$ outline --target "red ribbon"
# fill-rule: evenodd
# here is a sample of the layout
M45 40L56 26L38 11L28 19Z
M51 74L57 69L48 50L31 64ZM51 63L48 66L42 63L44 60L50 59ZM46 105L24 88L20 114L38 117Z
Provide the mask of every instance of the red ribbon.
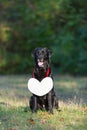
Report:
M48 77L49 76L51 72L51 68L49 67L46 72L46 77ZM35 68L32 74L32 78L34 78L34 76Z
M46 72L46 76L47 78L50 74L51 73L51 69L49 67Z

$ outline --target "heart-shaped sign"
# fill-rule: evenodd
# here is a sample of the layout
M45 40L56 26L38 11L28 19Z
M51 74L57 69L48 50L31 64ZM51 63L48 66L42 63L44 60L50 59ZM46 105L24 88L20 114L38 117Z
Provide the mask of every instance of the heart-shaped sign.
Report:
M53 87L53 82L52 78L48 77L44 78L41 82L34 78L30 78L28 81L28 88L30 92L38 96L43 96L50 92L50 91Z

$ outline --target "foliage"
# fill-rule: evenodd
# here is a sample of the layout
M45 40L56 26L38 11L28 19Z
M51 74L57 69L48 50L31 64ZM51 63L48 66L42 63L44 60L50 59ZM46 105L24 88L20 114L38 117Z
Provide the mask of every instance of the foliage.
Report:
M87 37L87 4L86 0L76 0L78 1L72 0L56 0L52 1L52 0L48 1L46 0L42 1L38 0L39 1L25 0L26 1L20 0L10 0L12 1L6 0L1 0L0 5L0 18L1 16L0 25L0 72L3 73L29 73L33 67L33 61L31 55L32 50L36 47L41 46L43 47L46 46L53 50L52 64L53 66L58 68L58 72L63 73L67 73L83 75L87 75L87 43L86 45Z

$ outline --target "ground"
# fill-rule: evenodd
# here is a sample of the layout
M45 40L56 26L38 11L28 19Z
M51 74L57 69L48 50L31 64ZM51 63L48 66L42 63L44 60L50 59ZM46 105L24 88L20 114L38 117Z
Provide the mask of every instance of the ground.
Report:
M58 96L59 100L59 105L60 107L58 111L57 112L54 108L54 114L52 115L45 111L41 111L39 110L36 114L32 114L32 113L29 108L29 99L31 95L31 94L28 90L27 85L28 79L31 77L28 75L9 75L4 76L0 76L0 130L86 130L87 128L87 77L81 77L63 76L55 75L54 78L54 83L56 95ZM28 110L28 112L25 112L25 110Z

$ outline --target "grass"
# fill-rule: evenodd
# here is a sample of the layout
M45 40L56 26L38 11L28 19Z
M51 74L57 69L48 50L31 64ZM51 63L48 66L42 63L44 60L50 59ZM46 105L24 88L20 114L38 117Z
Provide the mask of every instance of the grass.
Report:
M29 76L27 75L13 75L9 76L0 76L0 130L86 130L87 128L87 77L80 77L62 76L58 76L56 75L54 79L55 90L57 95L59 99L60 111L56 111L54 108L54 114L52 115L49 114L45 111L43 111L43 112L39 110L36 114L32 114L30 110L28 112L24 112L24 110L28 108L29 99L31 95L27 88L27 82L29 78Z

